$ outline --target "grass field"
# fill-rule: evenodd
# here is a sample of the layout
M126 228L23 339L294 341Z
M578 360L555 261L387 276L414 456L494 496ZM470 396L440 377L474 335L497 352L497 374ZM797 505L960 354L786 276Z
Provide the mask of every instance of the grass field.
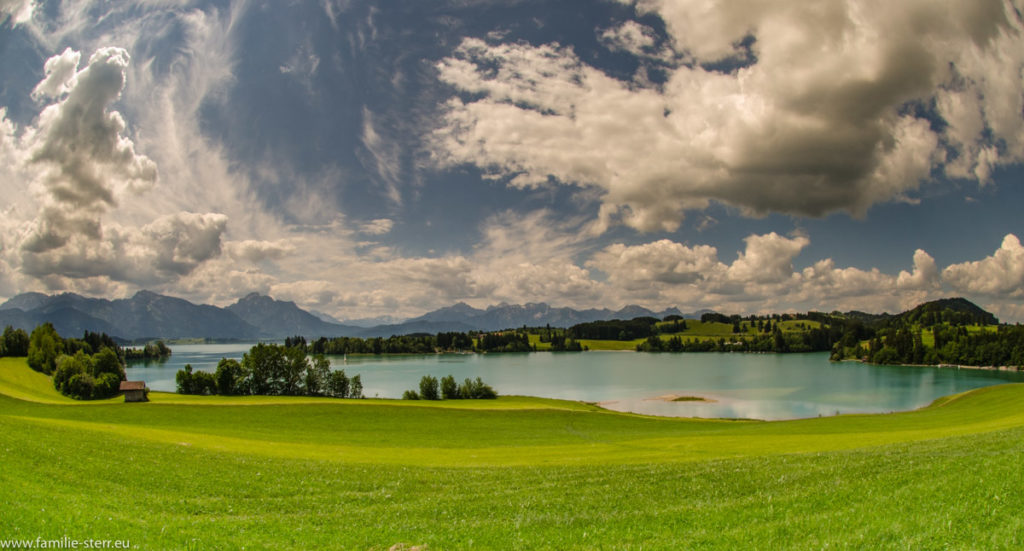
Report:
M419 402L248 397L188 397L152 392L150 404L124 404L118 399L84 405L56 395L46 377L32 372L20 358L0 360L0 491L0 539L69 538L129 539L139 549L388 549L399 543L437 549L655 549L705 547L732 548L1014 548L1024 545L1024 467L1024 384L991 387L943 399L918 412L774 422L665 419L613 413L582 403L508 396L495 401Z

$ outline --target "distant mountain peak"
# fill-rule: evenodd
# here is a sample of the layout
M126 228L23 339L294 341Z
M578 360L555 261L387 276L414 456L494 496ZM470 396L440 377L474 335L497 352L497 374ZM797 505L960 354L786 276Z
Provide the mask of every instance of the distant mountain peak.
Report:
M25 292L12 297L0 306L0 310L19 309L25 311L32 310L42 305L50 297L42 293L34 292Z
M140 290L133 295L132 300L142 300L151 301L156 300L161 298L165 298L164 296L148 290Z
M266 334L280 337L300 334L311 337L328 336L337 336L345 332L351 332L352 328L325 320L299 307L292 301L277 300L270 296L253 292L240 299L225 309L235 314L247 323L261 329Z

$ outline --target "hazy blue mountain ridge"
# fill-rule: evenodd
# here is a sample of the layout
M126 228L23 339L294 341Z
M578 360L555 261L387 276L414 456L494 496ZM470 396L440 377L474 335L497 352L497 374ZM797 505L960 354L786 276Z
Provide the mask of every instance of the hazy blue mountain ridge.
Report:
M633 304L619 310L601 309L578 310L567 307L553 307L545 303L530 303L521 305L499 304L480 309L461 302L408 320L369 326L348 322L336 323L324 314L315 315L291 302L253 293L224 308L210 305L197 305L183 299L141 290L130 298L113 300L85 297L72 293L53 295L27 293L15 296L0 306L0 326L10 325L30 331L36 326L49 320L62 335L78 337L86 330L100 332L126 340L153 338L205 338L231 340L281 339L300 334L310 339L345 336L366 338L417 333L488 331L527 326L567 327L580 323L611 319L629 319L640 316L662 317L682 314L675 308L657 312Z

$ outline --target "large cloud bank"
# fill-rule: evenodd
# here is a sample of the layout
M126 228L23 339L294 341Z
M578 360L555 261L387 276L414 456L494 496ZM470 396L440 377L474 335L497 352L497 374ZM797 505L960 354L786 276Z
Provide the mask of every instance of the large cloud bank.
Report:
M986 183L995 167L1024 160L1024 100L1021 77L1024 66L1024 33L1018 4L994 0L963 2L853 0L816 2L764 1L638 0L635 10L663 18L672 52L656 51L653 31L634 22L596 31L608 47L637 53L644 63L633 82L620 81L583 61L571 48L556 44L496 43L470 37L438 66L440 78L462 94L450 100L442 127L435 133L434 154L440 166L473 164L520 187L548 185L551 181L597 189L602 195L604 219L647 231L677 228L685 212L719 201L753 215L776 212L815 217L841 210L857 215L879 202L905 199L936 174ZM665 82L653 83L644 77L647 66L667 70Z
M0 152L4 154L9 179L5 193L12 198L4 224L4 262L25 276L36 278L52 288L76 288L75 280L90 282L86 287L107 282L126 282L138 285L155 285L188 274L202 263L219 255L227 217L213 213L201 214L186 212L163 213L141 227L126 226L107 217L118 207L120 198L142 194L158 184L157 164L136 150L122 115L110 108L121 96L130 62L129 54L122 48L99 48L80 70L82 54L69 48L45 62L45 78L34 88L33 97L45 105L32 125L21 129L0 116Z

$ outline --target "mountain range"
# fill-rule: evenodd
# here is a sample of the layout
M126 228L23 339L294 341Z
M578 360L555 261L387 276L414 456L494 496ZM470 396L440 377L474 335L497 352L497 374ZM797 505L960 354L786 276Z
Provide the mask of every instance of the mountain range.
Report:
M610 319L630 319L642 316L684 315L676 308L655 312L636 305L627 306L619 310L556 308L543 303L519 305L502 304L481 309L460 303L397 323L365 326L367 320L340 323L322 314L316 315L300 308L294 302L277 300L254 292L224 308L208 305L197 305L183 299L141 290L130 298L113 300L85 297L72 293L49 295L38 293L20 294L0 305L0 327L9 325L29 331L45 322L51 322L62 336L79 336L85 331L102 332L127 341L160 338L206 338L224 340L280 339L288 336L302 335L308 338L349 336L362 338L417 333L482 330L488 331L524 326L544 326L567 327L580 323ZM703 311L683 316L699 317Z

